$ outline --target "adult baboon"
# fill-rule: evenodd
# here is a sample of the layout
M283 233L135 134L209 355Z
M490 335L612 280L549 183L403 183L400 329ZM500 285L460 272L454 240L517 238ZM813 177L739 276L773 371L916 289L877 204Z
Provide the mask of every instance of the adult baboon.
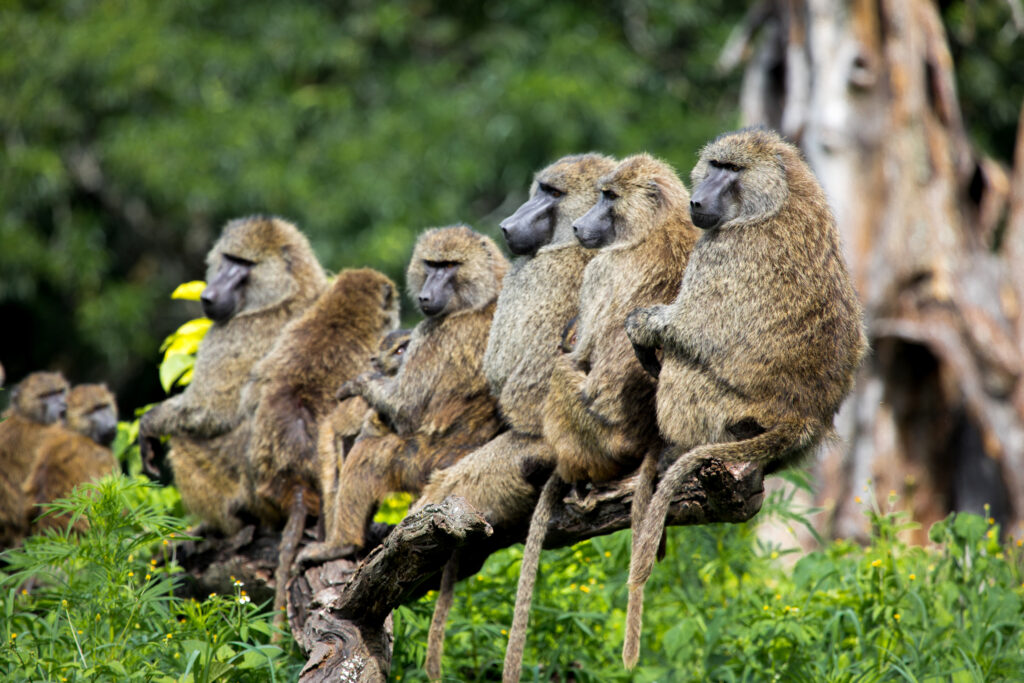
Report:
M326 288L327 280L308 243L295 226L277 217L254 216L230 221L207 256L207 285L201 296L204 313L214 321L197 352L191 384L181 393L154 406L140 420L140 444L145 462L151 460L154 442L162 436L171 436L168 457L185 507L210 525L230 534L241 525L235 511L250 498L245 456L249 415L240 410L240 392L254 364L268 352L285 324L306 310Z
M494 526L512 525L527 517L536 503L537 489L525 474L532 470L553 468L554 455L542 438L543 404L564 329L576 314L584 268L596 252L582 247L574 236L572 224L598 200L598 180L616 166L614 159L594 153L563 157L535 174L528 200L500 224L509 249L517 256L504 279L483 361L484 374L509 428L450 468L436 471L416 506L438 502L450 495L462 496ZM429 639L426 667L431 678L439 677L443 631L453 580L444 581Z
M627 331L640 357L651 360L653 348L663 350L657 398L658 425L670 444L661 457L669 464L641 524L630 570L624 663L631 668L638 659L643 587L650 574L668 507L679 486L706 461L755 462L771 472L800 460L833 432L833 418L853 384L854 373L866 349L861 309L840 252L838 232L822 188L796 148L770 130L754 129L723 135L705 146L691 176L695 188L690 203L693 223L704 231L695 247L677 298L672 304L636 310L627 319Z
M359 436L342 464L337 491L337 518L326 521L327 538L323 543L309 546L302 557L317 560L363 546L365 530L377 503L387 492L398 491L420 492L432 470L449 466L492 437L502 428L495 401L488 391L481 367L487 336L507 262L492 240L463 225L425 231L418 239L407 272L407 286L426 318L414 328L405 358L395 378L362 374L346 392L362 396L394 431L382 436Z
M32 468L23 485L28 519L36 517L41 511L33 507L67 496L76 486L118 471L118 465L109 447L117 434L117 409L115 397L104 384L80 384L71 389L67 396L66 428L52 430L40 443ZM31 522L31 533L35 534L44 529L65 527L69 520L64 516L49 515ZM85 520L79 520L75 528L81 532L86 526Z
M66 416L68 383L59 372L35 372L28 375L12 389L10 405L0 424L0 547L8 547L20 541L28 530L28 522L22 486L32 467L41 442L50 434L61 431L60 423Z
M519 679L530 602L539 556L551 510L563 491L563 482L576 484L614 479L631 471L649 453L658 451L662 445L654 415L655 382L638 362L624 329L625 317L635 308L673 300L697 235L687 215L688 192L671 167L647 154L628 157L600 181L601 197L573 226L582 246L600 250L585 270L581 289L575 348L557 360L545 404L543 434L557 456L555 472L542 491L531 522L522 565L517 602L506 655L504 675L507 681Z

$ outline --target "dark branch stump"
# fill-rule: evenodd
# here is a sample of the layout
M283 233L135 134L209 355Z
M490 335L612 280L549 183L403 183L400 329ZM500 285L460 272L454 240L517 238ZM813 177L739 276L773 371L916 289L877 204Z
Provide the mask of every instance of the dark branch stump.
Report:
M377 548L359 563L341 559L310 568L290 582L288 608L293 635L310 657L299 679L304 683L324 681L385 682L390 668L392 639L389 615L394 608L416 599L438 583L445 564L456 549L460 549L460 577L475 573L489 554L525 539L529 520L509 529L494 529L460 498L449 498L439 505L429 505L402 521ZM729 465L713 461L704 465L697 477L686 484L673 502L667 523L681 525L747 521L757 513L763 500L763 471L750 464ZM594 487L583 499L571 495L554 511L545 543L546 549L568 546L589 538L628 528L635 477Z

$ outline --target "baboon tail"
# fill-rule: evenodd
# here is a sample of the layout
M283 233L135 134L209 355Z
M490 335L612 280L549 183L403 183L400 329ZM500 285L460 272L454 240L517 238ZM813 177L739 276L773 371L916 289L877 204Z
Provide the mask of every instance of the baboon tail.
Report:
M443 651L446 622L453 603L454 587L457 579L458 565L458 555L456 551L446 564L443 571L437 599L428 635L425 669L429 679L437 682L441 677L441 662Z
M643 591L652 571L670 504L683 482L690 478L704 462L710 460L767 463L796 448L806 446L812 436L805 421L793 421L778 424L758 436L742 441L703 445L681 455L668 469L657 487L639 528L635 526L628 584L628 602L623 651L623 662L627 669L633 668L638 660L642 625Z
M510 631L503 671L503 683L518 683L520 677L530 606L538 568L540 554L553 508L562 490L562 479L556 474L552 474L542 490L531 520L526 543L524 548L512 625Z

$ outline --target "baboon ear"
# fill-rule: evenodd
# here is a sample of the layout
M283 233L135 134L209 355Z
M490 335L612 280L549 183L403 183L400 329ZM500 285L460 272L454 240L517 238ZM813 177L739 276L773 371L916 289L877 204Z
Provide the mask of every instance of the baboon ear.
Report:
M382 298L384 303L384 307L388 308L392 306L395 295L394 289L390 283L384 283L382 286Z
M664 199L664 195L660 185L656 180L652 179L647 181L647 186L646 190L647 196L651 198L659 208L661 206Z
M290 245L283 245L281 248L281 255L286 267L288 273L293 273L293 261L294 257L292 253L292 249Z

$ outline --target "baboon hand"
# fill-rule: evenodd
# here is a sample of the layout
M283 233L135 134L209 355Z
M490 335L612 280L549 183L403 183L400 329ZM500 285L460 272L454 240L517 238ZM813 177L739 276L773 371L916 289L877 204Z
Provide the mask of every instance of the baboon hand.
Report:
M650 332L654 308L637 308L627 316L625 324L627 335L632 343L636 357L645 371L655 378L660 375L661 363L657 353L657 347L651 344Z

